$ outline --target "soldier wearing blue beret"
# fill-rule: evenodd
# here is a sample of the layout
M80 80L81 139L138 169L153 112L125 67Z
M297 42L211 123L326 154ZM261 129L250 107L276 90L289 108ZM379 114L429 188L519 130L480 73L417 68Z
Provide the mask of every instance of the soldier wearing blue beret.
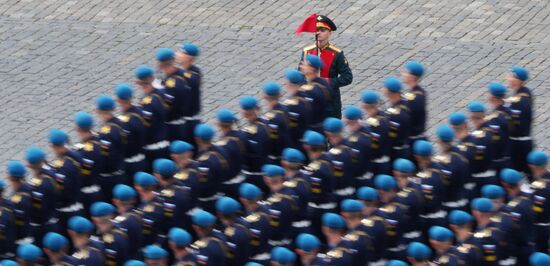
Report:
M531 131L533 118L533 107L534 99L530 89L525 86L529 78L528 70L522 67L515 66L511 68L510 74L507 77L507 82L508 88L514 93L505 100L511 112L511 115L514 125L510 133L510 142L511 160L514 168L525 173L528 173L527 161L526 160L528 154L533 148L533 144L531 135Z
M144 172L139 172L134 175L134 186L139 195L140 201L136 209L142 213L142 247L153 244L162 242L163 238L162 233L164 221L164 212L163 207L164 203L161 197L154 192L157 190L158 182L154 176Z
M76 265L77 263L75 258L67 254L69 243L68 239L61 235L57 233L53 232L48 232L44 237L41 242L43 247L43 251L49 260L53 265Z
M384 94L390 103L390 107L386 111L386 116L389 121L389 132L388 132L391 142L391 156L392 161L398 158L410 159L411 155L410 152L412 143L409 143L409 138L411 135L410 128L411 130L411 115L409 107L407 105L407 100L402 97L401 93L403 85L400 80L394 77L389 77L384 80Z
M391 144L389 134L389 121L384 112L379 109L380 97L377 92L371 90L367 90L362 93L361 99L362 103L362 107L368 117L366 120L366 125L369 130L369 134L371 141L372 155L373 159L371 161L373 168L373 172L374 176L381 174L390 174L391 170L390 158Z
M4 179L0 179L0 259L7 259L15 257L15 253L16 243L15 245L16 236L15 231L16 233L15 217L10 200L3 197L4 192L6 185Z
M301 264L310 266L319 265L323 265L324 261L323 256L319 253L321 249L321 243L319 239L315 236L307 233L303 233L298 235L295 241L296 245L296 252L299 257Z
M94 226L91 221L81 216L73 216L68 221L67 227L69 236L74 247L72 257L77 261L77 265L104 265L106 262L103 252L104 247L102 242L90 238L94 230Z
M215 266L219 265L223 266L227 265L227 259L225 251L227 248L226 244L227 240L224 235L224 234L214 228L216 223L216 217L207 211L199 210L193 214L192 220L193 222L193 227L199 239L190 246L198 253L197 258L200 264Z
M282 153L282 165L285 171L285 180L284 185L294 190L297 196L297 202L301 210L304 210L308 208L308 202L310 202L312 192L310 183L307 174L300 171L306 159L305 155L299 150L291 148L285 148ZM307 216L307 213L303 212L297 217L297 221L293 223L294 235L298 235L301 231L302 233L310 227L311 223Z
M537 250L547 250L550 246L547 241L550 237L550 173L547 168L548 164L548 154L542 151L535 150L529 153L527 158L528 166L531 171L533 183L531 183L533 207L532 207L535 217L534 225L535 231L535 241Z
M42 260L42 256L43 254L41 249L35 245L33 244L28 243L26 244L21 244L17 249L17 261L18 261L22 264L27 265L31 265L37 263Z
M270 140L270 146L268 152L268 158L267 163L274 164L279 164L282 151L290 142L288 119L286 106L280 103L279 101L281 94L281 88L279 84L272 81L268 81L263 84L263 92L262 96L267 106L267 111L261 118L262 121L267 127Z
M140 257L142 242L143 227L142 214L136 209L137 199L137 192L129 186L122 184L118 184L113 189L113 198L112 200L117 209L118 215L114 218L114 222L118 228L124 228L127 234L129 243L128 250L128 258L136 259Z
M506 240L504 235L498 228L491 226L491 218L494 206L491 200L486 198L476 198L471 201L472 214L476 221L477 227L474 234L474 237L479 248L482 252L482 259L481 263L484 265L498 265L498 261L505 255L506 249Z
M355 254L352 249L347 248L347 242L344 237L346 230L346 225L345 221L341 216L334 213L325 213L322 217L322 231L326 239L326 242L329 248L324 257L324 262L328 265L335 265L340 266L349 265L353 265L353 261Z
M250 258L251 238L248 227L248 223L239 217L242 212L242 207L239 202L232 198L224 196L218 199L216 203L216 207L217 215L222 225L220 229L227 239L227 265L242 265Z
M126 134L126 141L124 151L125 173L126 171L127 179L126 184L131 184L131 178L136 172L143 171L147 171L149 168L142 148L146 145L146 132L147 122L143 117L143 112L142 108L137 106L132 103L134 95L133 90L129 84L122 83L117 85L115 89L116 100L122 114L117 117L119 119Z
M438 265L461 265L464 263L458 255L457 256L458 250L453 245L454 237L454 233L449 229L444 227L438 226L432 226L429 230L429 240L430 244L435 252L435 256L431 261Z
M114 116L115 102L111 96L103 95L96 99L96 112L103 123L100 128L99 133L100 144L101 144L104 163L99 175L99 183L106 199L112 198L112 190L115 185L121 183L129 183L125 171L125 163L124 159L127 140L127 135L124 129L124 124L121 120Z
M356 180L355 187L368 186L372 186L373 182L372 181L374 175L371 161L374 159L373 154L373 144L367 127L363 126L361 123L363 116L361 109L355 106L350 106L344 109L344 122L350 134L345 141L346 145L350 147L353 152L357 161L356 173L353 174Z
M168 234L169 246L173 253L174 257L174 265L195 265L198 263L197 256L188 250L193 240L191 234L185 230L180 228L171 228Z
M505 98L507 91L507 89L502 83L492 82L488 86L489 93L488 96L488 103L494 110L486 116L485 119L492 128L498 137L495 153L495 157L492 163L494 169L498 172L504 168L511 167L511 163L510 156L511 152L509 143L510 143L509 137L515 126L512 120L511 114L511 110L505 106Z
M300 66L300 71L303 73L306 80L306 84L302 85L299 92L299 95L308 101L311 105L312 111L311 123L309 129L321 132L324 119L330 116L335 116L340 117L340 107L338 110L334 110L333 101L335 100L334 96L334 92L325 79L319 77L319 69L321 69L323 64L320 58L315 55L306 55Z
M449 213L448 218L449 222L449 226L454 232L456 240L457 254L466 265L479 265L481 261L482 252L479 244L473 233L474 217L468 213L464 211L460 210L454 210Z
M365 205L360 201L352 199L345 199L340 204L341 213L346 222L348 230L344 238L350 248L357 250L357 253L353 256L354 265L365 265L369 262L375 262L379 259L374 254L374 246L373 237L367 233L369 232L367 222L362 222Z
M363 218L361 221L362 230L368 234L372 238L373 248L371 256L369 259L373 265L378 265L383 264L385 260L383 256L386 251L388 240L388 236L386 229L389 225L384 218L380 216L380 212L378 209L380 202L378 193L373 187L362 187L357 190L357 200L363 203L365 207L364 207L362 212Z
M143 148L148 162L150 165L155 159L162 158L166 158L168 154L168 145L169 147L167 126L165 123L166 117L168 110L168 102L170 99L164 92L153 86L154 76L154 69L146 65L142 65L137 67L135 71L136 83L140 86L144 96L141 100L142 117L146 122L145 144Z
M300 93L300 88L305 82L305 77L301 72L295 69L286 69L285 74L286 81L284 84L290 97L283 102L287 110L290 140L289 147L297 149L302 149L301 143L301 139L311 123L312 115L313 117L311 102L302 97Z
M97 235L104 245L103 253L107 264L120 265L126 261L128 257L129 247L129 239L125 229L117 228L112 220L116 214L116 208L111 204L103 202L96 202L90 206L90 214L97 229Z
M159 246L155 245L148 245L150 246L146 246L143 250L143 254L144 260L147 265L167 265L169 257L169 253L166 250Z
M199 182L198 162L193 160L194 154L194 147L190 144L183 141L177 140L170 143L170 155L171 159L175 162L177 167L178 167L177 172L174 177L178 182L181 186L188 187L191 199L194 205L196 203L197 199L198 182Z
M249 183L244 183L239 188L239 198L244 208L244 213L243 217L249 228L251 241L250 259L253 261L264 264L268 262L269 256L268 240L271 233L271 219L269 213L269 209L264 205L259 203L262 198L262 191L256 186Z
M407 246L406 253L407 258L409 262L413 265L417 265L428 264L429 261L432 255L432 253L429 247L422 243L418 242L412 242Z
M189 104L191 104L189 112L190 117L196 116L200 113L201 109L201 92L202 82L203 76L202 71L195 63L197 58L200 54L200 50L198 46L194 43L186 42L181 45L179 50L176 54L176 58L177 62L181 67L183 71L183 76L191 89L190 94Z
M32 209L32 202L31 189L29 185L23 181L28 173L23 163L19 161L9 161L6 168L7 176L7 180L14 192L13 193L9 200L15 216L15 229L16 243L19 244L32 242L32 238L29 225Z
M427 103L426 99L427 97L425 89L420 86L420 82L425 73L425 69L423 65L416 61L410 61L404 64L404 70L402 74L403 83L409 87L410 91L404 94L404 97L407 101L407 106L410 111L410 125L411 125L409 141L413 143L417 140L425 140L426 138L424 134L426 129L427 113L426 109Z

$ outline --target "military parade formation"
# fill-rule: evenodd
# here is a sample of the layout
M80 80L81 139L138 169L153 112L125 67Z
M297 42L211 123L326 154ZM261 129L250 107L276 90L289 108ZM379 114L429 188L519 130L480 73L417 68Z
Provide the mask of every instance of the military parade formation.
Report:
M239 112L225 108L217 110L214 126L201 121L202 71L194 64L200 52L197 44L185 43L177 50L162 48L156 50L157 69L142 64L135 69L135 88L125 82L115 86L113 95L98 96L94 115L80 111L74 115L74 127L78 140L70 141L66 130L52 129L47 138L52 158L42 149L32 145L24 152L25 161L8 161L5 180L0 179L0 194L9 194L0 198L0 265L126 265L298 266L435 265L550 265L550 176L547 153L536 149L531 136L533 120L533 96L527 85L530 73L523 67L511 67L505 84L496 82L487 85L487 100L470 102L463 112L452 113L445 123L438 125L430 141L426 132L428 90L420 85L426 69L420 62L408 61L398 77L386 77L381 92L366 89L358 96L362 104L342 107L340 89L352 83L353 75L343 51L328 41L336 26L327 16L316 16L316 44L304 48L298 69L290 68L283 73L284 82L266 81L261 88L261 99L248 95L239 98Z

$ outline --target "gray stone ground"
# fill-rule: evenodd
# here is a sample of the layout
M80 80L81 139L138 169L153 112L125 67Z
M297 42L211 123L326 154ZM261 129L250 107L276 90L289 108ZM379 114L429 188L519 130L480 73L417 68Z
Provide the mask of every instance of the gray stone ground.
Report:
M340 28L334 35L334 44L344 49L354 74L353 85L343 88L344 105L357 103L361 91L367 88L380 89L382 79L389 75L397 75L403 63L410 59L419 60L427 66L428 74L423 82L429 93L430 131L452 111L462 110L470 100L486 98L484 86L491 81L503 81L507 70L514 65L523 65L531 70L532 78L529 84L536 96L536 114L534 132L538 146L549 147L550 107L549 79L550 75L550 7L547 0L414 0L305 1L301 0L159 0L112 1L102 0L0 0L0 78L2 85L0 92L0 172L8 159L21 159L25 148L31 144L46 147L48 129L56 127L72 131L72 115L79 110L92 111L95 98L104 93L110 94L118 82L132 82L134 67L144 63L153 64L154 50L160 47L178 47L182 41L193 41L203 49L198 63L206 73L203 94L204 115L210 119L219 107L236 107L240 95L258 93L264 80L282 80L283 69L297 66L301 48L312 43L311 35L295 36L294 30L308 14L315 12L331 16Z

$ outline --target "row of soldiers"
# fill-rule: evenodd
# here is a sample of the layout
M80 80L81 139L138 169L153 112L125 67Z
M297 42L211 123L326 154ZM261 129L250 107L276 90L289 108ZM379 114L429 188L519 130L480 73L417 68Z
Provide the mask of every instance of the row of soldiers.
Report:
M25 181L26 169L21 162L9 162L8 179L15 193L2 202L4 243L0 255L6 258L15 257L16 244L21 248L30 243L50 251L45 237L56 232L55 239L72 238L67 244L75 250L71 259L62 247L54 258L47 253L50 262L63 258L87 265L113 264L122 265L126 259L151 259L150 253L163 254L162 258L174 263L191 261L212 265L242 265L249 260L264 264L288 252L283 247L298 247L297 237L320 240L324 264L337 265L352 257L354 265L383 264L388 259L405 259L411 242L427 240L433 226L446 227L448 213L454 210L469 211L469 201L476 211L482 209L489 218L520 214L532 218L524 223L509 222L505 230L490 222L502 237L487 239L496 255L481 256L482 263L510 263L517 259L524 263L534 250L546 251L549 233L548 224L546 155L531 151L532 96L524 84L529 76L524 68L513 68L508 79L514 95L505 100L507 88L498 82L489 84L489 103L494 111L486 114L486 106L478 101L468 105L473 132L468 129L467 115L460 113L451 114L448 125L439 126L436 136L440 154L436 156L424 135L426 119L426 92L418 85L425 70L418 62L409 62L404 66L403 81L391 77L384 81L384 93L391 106L382 112L380 96L372 90L361 94L362 108L351 106L344 110L344 119L330 118L328 108L334 94L328 82L318 75L323 63L316 55L306 55L298 70L286 70L285 75L288 98L282 101L282 87L274 82L265 82L262 95L268 111L262 115L257 98L244 95L239 103L246 125L238 130L236 114L226 108L217 112L218 140L214 128L199 121L201 70L192 64L200 49L187 42L178 52L165 48L157 50L158 69L166 76L157 83L152 68L143 65L136 69L136 79L144 94L139 106L133 104L134 92L129 84L121 84L115 88L116 99L105 95L98 98L96 112L102 123L95 135L93 115L80 111L75 117L75 128L82 142L70 149L68 134L58 129L50 131L49 142L56 159L48 164L45 152L35 147L27 149L26 160L32 176ZM512 210L500 209L519 195L508 191L493 199L483 190L496 190L501 181L517 189L520 183L504 181L505 172L517 179L518 171L526 172L534 191L525 190L527 203L511 206ZM176 251L165 253L160 250L173 249L173 229L186 239L199 239L189 249L193 255L183 261ZM376 229L355 230L346 213L370 225L368 208L378 222ZM488 211L472 203L480 196L501 202ZM344 213L345 226L329 227L337 212ZM186 251L191 240L175 245ZM355 243L334 244L343 237ZM473 231L486 227L476 220ZM122 114L117 117L114 113L117 102ZM517 226L532 233L517 234ZM412 90L402 94L404 83ZM528 154L536 158L527 163ZM329 235L333 228L338 234Z

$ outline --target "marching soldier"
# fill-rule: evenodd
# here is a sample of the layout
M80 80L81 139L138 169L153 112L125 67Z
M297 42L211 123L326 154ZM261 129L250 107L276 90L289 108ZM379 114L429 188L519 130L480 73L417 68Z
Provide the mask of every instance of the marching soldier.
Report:
M550 237L550 173L547 168L548 162L548 155L541 151L533 151L528 154L527 160L529 168L532 174L532 180L535 180L531 183L533 207L532 208L535 215L534 227L536 239L535 237L536 250L545 251L549 249L548 240Z
M407 105L407 101L401 97L402 84L396 77L389 77L384 80L384 95L389 100L391 107L386 110L386 115L389 121L389 129L388 134L391 140L391 150L390 155L392 161L398 158L408 159L411 157L410 150L410 145L414 144L409 142L411 124L410 111Z
M249 183L243 183L239 189L239 198L244 208L244 219L249 228L251 240L250 244L251 248L250 253L250 259L255 262L266 264L269 259L269 252L268 242L271 232L271 221L268 208L259 202L262 198L262 193L259 188Z
M97 202L91 205L90 213L93 221L97 229L97 235L104 246L103 253L106 261L106 265L122 265L128 257L129 240L126 232L121 229L116 227L112 220L116 214L116 210L113 205L103 202Z
M216 223L216 217L210 213L202 210L195 212L192 218L193 223L193 227L199 239L190 246L198 253L197 258L200 264L212 266L225 266L227 262L226 256L227 252L226 239L224 235L217 230L213 229Z
M429 265L429 261L432 255L432 253L429 247L422 243L418 242L413 242L408 245L408 246L406 250L407 258L411 265L416 266L425 265Z
M514 127L511 115L511 112L509 108L505 107L504 96L505 98L507 90L504 84L493 82L488 85L489 93L488 102L494 110L484 118L496 134L495 135L497 142L495 153L495 157L493 160L493 166L497 172L497 173L504 168L511 167L510 154L509 136Z
M367 91L362 92L362 107L365 111L368 117L366 121L366 125L368 128L371 141L372 158L371 160L374 176L381 174L390 174L391 170L390 160L391 150L391 144L389 134L389 121L383 111L379 110L380 96L374 91Z
M481 258L482 254L481 251L480 246L472 231L474 218L468 213L464 211L460 210L454 210L449 213L449 227L453 230L456 237L456 244L457 254L460 258L467 265L481 265Z
M163 241L161 236L163 228L161 228L164 222L163 209L163 204L162 200L155 192L158 182L155 177L147 173L139 172L134 177L134 186L139 195L140 201L136 209L142 216L142 247L154 244L159 244Z
M482 252L481 263L483 265L498 265L498 260L504 256L506 241L503 236L503 232L492 226L491 219L493 209L493 203L488 198L476 198L471 201L472 214L475 218L477 226L474 235L479 248Z
M317 44L308 46L303 49L301 62L310 54L319 56L323 63L323 67L320 68L320 76L328 81L329 84L334 92L332 100L329 109L328 116L337 118L341 118L341 110L342 108L340 92L340 88L351 84L353 79L353 75L343 51L330 43L330 39L332 32L338 30L334 22L326 16L320 14L317 18L317 31L316 36Z
M228 175L230 179L222 183L221 191L227 196L236 198L238 195L238 190L241 183L245 181L245 176L241 172L246 154L246 140L243 132L234 128L234 124L238 121L232 111L228 109L220 109L217 114L217 125L221 136L220 140L215 143L215 145L223 149L227 153L230 170Z
M319 70L323 64L320 58L314 55L306 55L300 66L300 70L305 76L307 83L303 85L300 90L300 96L309 101L312 108L312 113L310 129L315 131L322 132L322 123L329 115L332 102L334 100L333 95L333 91L332 89L323 78L319 77Z
M301 145L301 139L311 123L312 115L313 117L311 103L300 96L300 88L305 82L305 77L300 71L293 69L289 69L285 71L286 81L284 85L286 86L289 98L283 102L286 107L288 113L290 142L289 147L301 150L303 149Z
M42 241L43 250L49 261L52 265L61 265L66 266L77 265L77 262L75 258L67 254L67 251L69 247L69 243L68 239L61 235L57 233L53 232L48 232L44 237Z
M177 62L182 68L183 72L183 76L190 88L189 97L187 103L189 106L185 108L185 116L190 117L186 119L186 129L188 134L193 134L194 127L200 123L200 120L198 116L201 110L201 98L202 76L202 72L200 68L195 65L195 59L200 55L200 50L198 46L192 43L185 43L180 46L180 51L177 52L176 57Z
M374 246L372 241L373 237L367 233L366 226L362 222L363 216L362 212L365 207L362 202L351 199L345 199L340 203L341 215L345 220L347 225L348 231L344 237L349 243L350 247L353 246L356 251L354 258L354 265L366 265L369 261L373 261Z
M135 259L140 258L143 238L143 215L136 209L135 205L137 202L137 192L132 188L123 184L119 184L114 187L113 192L113 204L116 206L118 214L114 219L117 227L125 230L128 236L128 258Z
M407 106L410 111L410 124L411 126L409 139L409 143L413 145L416 140L426 140L426 136L424 134L426 128L427 114L426 108L427 102L425 90L421 87L419 83L425 72L423 65L415 61L409 61L404 66L405 71L402 74L403 82L410 88L410 92L404 94L404 96L407 101Z
M280 156L284 148L287 147L290 141L288 127L287 109L285 105L283 105L279 102L280 94L280 85L275 82L266 82L263 86L263 99L267 102L268 112L261 117L263 122L267 127L270 140L270 147L268 151L268 159L267 163L274 164L280 164Z
M319 266L324 265L324 258L319 252L321 248L321 243L319 239L315 236L310 234L302 233L295 239L296 245L296 252L300 259L301 265L308 266Z
M457 249L453 246L454 234L452 231L444 227L438 226L432 226L429 231L429 240L430 244L436 253L432 261L434 263L437 265L466 265L457 254Z
M354 251L346 246L346 241L344 241L344 236L346 229L346 224L344 220L340 215L333 213L325 213L322 217L322 231L327 241L326 241L328 250L324 258L325 265L343 266L348 265L353 265L353 259L355 255Z
M190 204L194 206L197 201L197 195L199 175L198 170L198 163L193 160L193 146L186 142L177 140L172 142L170 146L170 156L175 163L177 167L177 172L174 177L180 185L189 189L191 200Z
M365 207L362 212L363 218L361 221L362 229L372 238L371 242L373 243L373 251L370 258L370 265L385 265L386 261L384 257L384 254L386 250L389 236L386 229L390 226L389 225L386 220L380 216L380 211L378 210L379 204L379 196L376 190L371 187L362 187L358 189L357 196L358 200L363 203Z
M249 232L248 226L245 221L239 218L242 206L234 199L227 197L222 197L217 200L216 205L217 215L221 223L221 228L227 240L227 265L243 265L250 258L250 250L251 238Z
M0 179L0 259L10 259L15 257L15 250L16 246L15 242L16 238L15 221L15 217L9 200L3 197L3 193L6 187L6 184L3 179Z
M7 167L7 179L14 192L10 199L10 204L13 210L15 221L15 229L16 243L17 245L34 242L30 233L30 229L29 224L32 208L31 187L23 181L27 173L24 165L18 161L9 161Z
M282 160L281 165L285 171L285 180L284 185L294 190L294 191L297 196L297 204L301 210L307 210L311 197L312 191L308 176L300 171L306 158L299 150L290 148L284 148L282 155ZM291 224L294 230L294 237L301 233L308 232L312 222L307 218L309 218L306 211L298 214L297 220Z
M105 265L106 261L103 254L104 250L103 245L101 242L91 239L90 237L94 229L92 222L85 218L80 216L72 216L68 222L68 232L71 242L74 246L74 250L72 257L77 261L77 265Z
M393 174L397 182L399 190L397 194L397 201L406 206L406 221L403 226L403 239L407 244L414 241L422 241L422 232L419 227L415 222L420 220L419 216L425 212L425 201L421 186L414 181L416 173L416 168L413 162L406 159L398 158L393 163Z
M360 122L363 116L362 110L355 106L349 106L344 111L344 122L350 134L345 141L346 145L349 146L355 155L357 162L356 172L354 173L355 181L355 187L369 186L373 186L373 170L371 164L372 158L372 143L367 128L363 127Z
M168 235L169 241L169 246L173 253L175 259L173 265L180 266L188 265L191 266L198 265L197 256L187 249L189 248L192 241L192 237L186 230L179 228L171 228Z

